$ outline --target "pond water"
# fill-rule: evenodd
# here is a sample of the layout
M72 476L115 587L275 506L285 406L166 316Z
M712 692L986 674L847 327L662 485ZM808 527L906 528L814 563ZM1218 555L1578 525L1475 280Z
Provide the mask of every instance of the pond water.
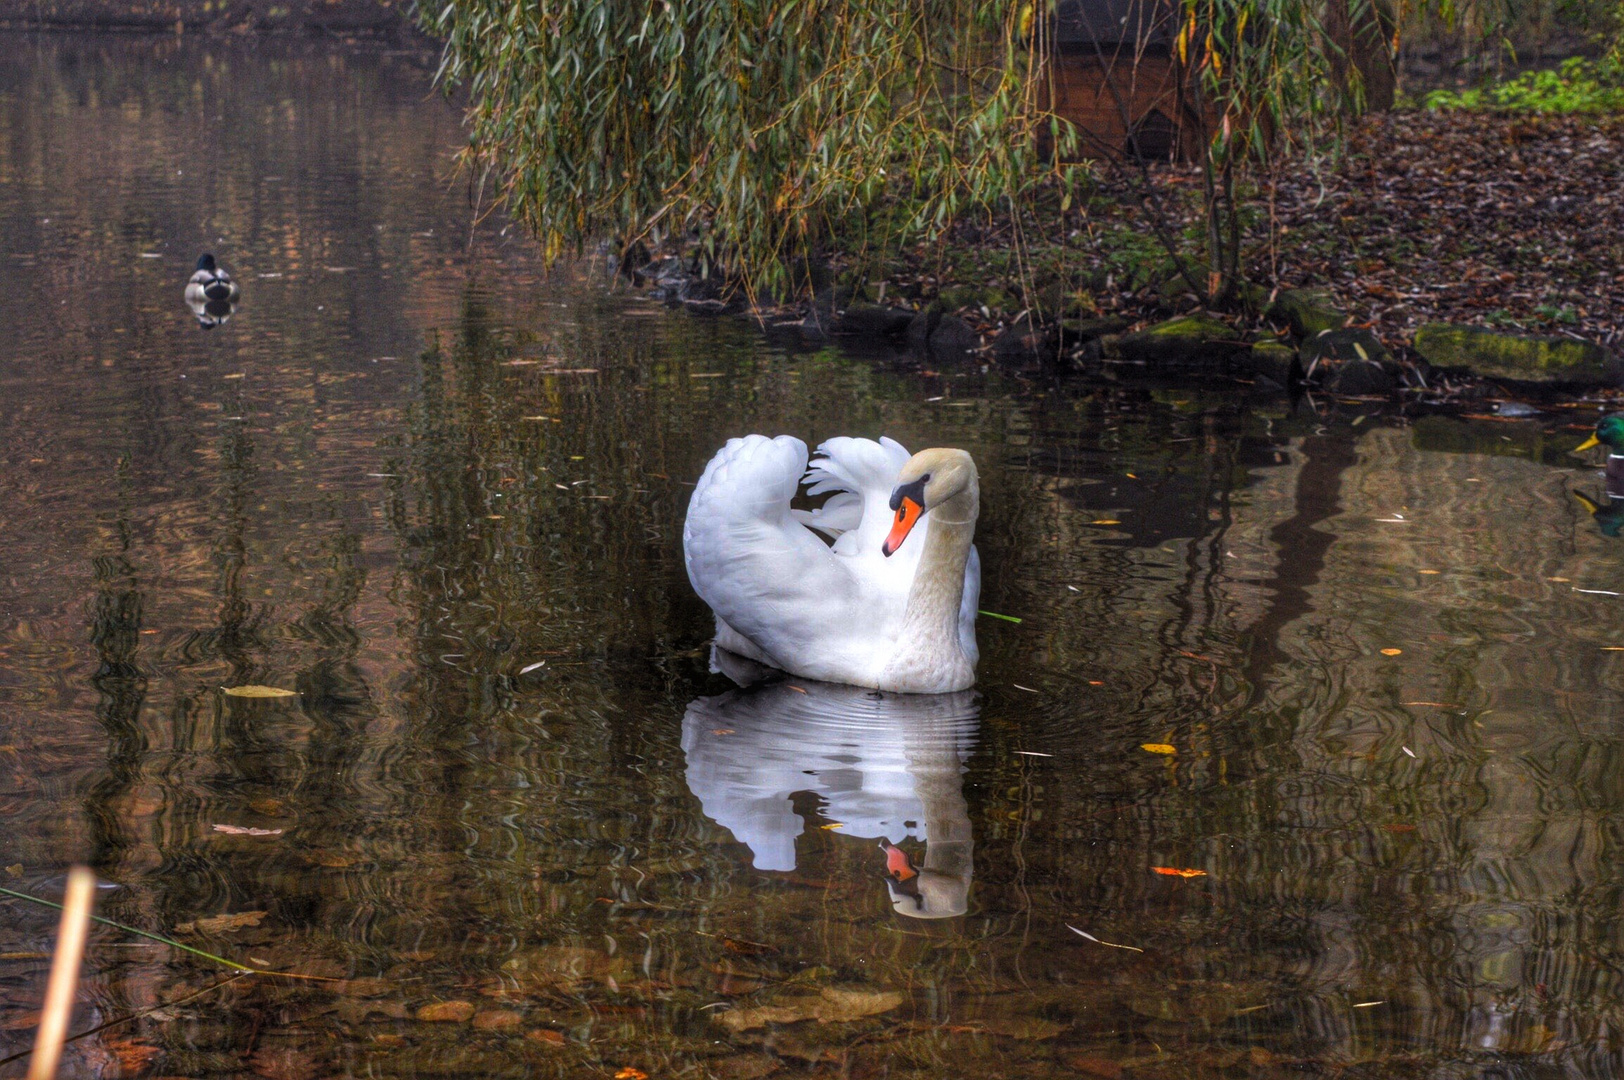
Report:
M341 981L251 976L106 926L93 932L80 1008L65 1071L106 1077L763 1076L1616 1076L1624 1027L1621 694L1624 689L1624 549L1571 493L1600 487L1592 463L1571 456L1594 405L1512 422L1397 412L1372 402L1293 402L1234 383L1182 388L1108 372L1060 384L835 347L655 305L582 269L548 276L475 183L454 172L458 112L429 91L434 56L331 44L6 36L0 49L0 885L54 898L70 861L99 871L101 914L250 966ZM747 432L874 435L970 449L983 475L984 608L1022 621L982 617L977 691L938 698L886 698L787 680L742 689L711 664L709 614L685 582L679 536L690 485L725 438ZM0 1057L27 1050L54 934L54 912L8 899L0 926ZM181 296L202 250L238 275L241 305L205 330ZM924 870L909 889L889 885L883 839ZM248 684L295 692L261 699L223 693Z

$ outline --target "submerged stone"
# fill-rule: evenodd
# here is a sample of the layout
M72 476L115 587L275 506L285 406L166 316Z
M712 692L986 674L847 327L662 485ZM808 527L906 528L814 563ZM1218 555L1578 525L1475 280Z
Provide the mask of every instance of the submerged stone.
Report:
M1464 368L1480 376L1528 382L1585 384L1592 385L1617 383L1624 372L1617 359L1599 344L1567 338L1510 333L1474 326L1432 322L1418 329L1412 342L1416 352L1434 366Z
M1246 346L1231 326L1208 315L1195 314L1176 318L1153 326L1139 332L1122 336L1116 343L1116 350L1123 359L1156 364L1189 364L1205 362L1224 362Z

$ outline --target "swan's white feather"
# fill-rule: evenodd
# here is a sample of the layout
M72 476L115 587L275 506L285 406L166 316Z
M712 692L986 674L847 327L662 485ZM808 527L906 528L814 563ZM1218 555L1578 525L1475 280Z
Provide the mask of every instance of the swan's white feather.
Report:
M909 594L931 524L927 512L903 547L887 559L880 550L891 523L890 493L910 454L897 441L840 437L823 442L809 468L806 445L794 437L752 435L729 441L709 463L692 495L684 528L685 563L695 589L717 615L717 644L741 655L810 678L875 686L896 644ZM980 586L980 556L971 548L959 621L959 644L973 666L976 656L974 622ZM803 473L811 495L830 495L821 507L809 511L790 508ZM833 538L832 546L816 538L813 528Z

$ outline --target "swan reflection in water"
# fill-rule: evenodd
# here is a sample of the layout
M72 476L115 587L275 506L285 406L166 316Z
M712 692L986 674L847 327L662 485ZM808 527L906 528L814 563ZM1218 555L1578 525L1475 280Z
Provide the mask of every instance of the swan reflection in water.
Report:
M973 871L973 836L961 778L978 731L979 700L973 691L942 694L896 694L787 677L715 648L711 666L740 684L740 688L691 702L684 717L682 743L687 762L686 782L707 815L750 849L756 869L788 872L796 867L795 841L805 828L791 803L791 795L809 791L824 800L829 818L842 823L840 833L880 842L874 864L889 866L887 884L896 912L913 918L941 918L965 914ZM910 837L925 843L924 863L916 867L891 847Z

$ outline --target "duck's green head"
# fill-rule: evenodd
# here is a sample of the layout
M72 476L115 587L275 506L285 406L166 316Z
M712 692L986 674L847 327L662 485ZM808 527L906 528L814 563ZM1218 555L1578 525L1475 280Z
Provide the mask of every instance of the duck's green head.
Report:
M1602 418L1596 426L1594 434L1576 448L1576 452L1588 449L1599 444L1605 444L1612 452L1624 454L1624 414L1612 414Z

